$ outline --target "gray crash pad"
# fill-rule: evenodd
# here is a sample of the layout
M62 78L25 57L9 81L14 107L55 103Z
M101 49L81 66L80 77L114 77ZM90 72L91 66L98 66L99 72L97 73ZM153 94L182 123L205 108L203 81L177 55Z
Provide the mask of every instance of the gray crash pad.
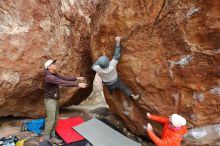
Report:
M92 119L78 126L72 128L75 130L81 135L86 138L89 142L93 144L93 146L141 146L141 144L134 141L130 139L118 132L111 128L110 127L99 120L95 118Z

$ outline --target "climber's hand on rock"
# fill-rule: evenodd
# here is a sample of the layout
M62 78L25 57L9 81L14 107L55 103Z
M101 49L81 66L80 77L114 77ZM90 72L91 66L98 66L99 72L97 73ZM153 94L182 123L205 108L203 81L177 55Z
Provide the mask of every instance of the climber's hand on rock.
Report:
M83 80L81 81L85 80L85 77L77 77L77 80Z
M151 118L151 114L149 113L147 113L147 118Z
M89 85L88 84L84 83L79 83L78 87L79 86L81 88L85 88Z
M147 131L152 131L153 129L150 123L148 123L147 127Z
M121 37L117 36L116 38L115 36L115 40L118 44L121 40Z

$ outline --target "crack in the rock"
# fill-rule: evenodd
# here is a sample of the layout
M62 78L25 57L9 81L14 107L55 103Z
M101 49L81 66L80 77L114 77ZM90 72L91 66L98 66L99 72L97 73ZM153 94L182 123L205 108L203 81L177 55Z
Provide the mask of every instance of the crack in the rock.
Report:
M165 6L167 0L164 0L161 8L155 19L152 30L150 34L152 34L155 28L155 26L156 26L160 16Z

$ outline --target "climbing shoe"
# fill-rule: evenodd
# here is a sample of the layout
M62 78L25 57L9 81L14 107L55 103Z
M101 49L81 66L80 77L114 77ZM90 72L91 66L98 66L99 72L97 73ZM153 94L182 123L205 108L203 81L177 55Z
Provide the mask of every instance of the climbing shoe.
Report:
M132 94L131 96L134 100L138 100L140 97L140 95L136 95Z

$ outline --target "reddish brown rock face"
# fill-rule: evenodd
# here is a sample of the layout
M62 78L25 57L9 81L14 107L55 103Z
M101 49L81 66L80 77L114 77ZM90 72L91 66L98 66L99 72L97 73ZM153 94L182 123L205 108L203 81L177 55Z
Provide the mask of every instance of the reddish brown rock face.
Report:
M9 115L31 117L39 117L44 115L43 90L43 70L44 62L48 59L57 59L58 70L61 74L71 76L85 76L89 84L92 79L92 73L90 70L91 61L90 60L89 41L89 27L84 17L77 17L77 21L68 20L70 15L67 16L66 10L70 11L74 4L70 5L68 1L60 3L58 0L42 0L34 1L18 0L14 1L10 0L0 1L0 87L0 116L5 116ZM77 104L90 94L91 85L88 89L80 90L77 88L61 88L61 95L63 98L59 101L63 104L68 105ZM77 15L77 11L71 15Z
M112 112L119 116L132 131L140 135L146 135L142 127L148 123L145 117L147 112L158 115L163 115L167 116L173 113L178 113L186 117L189 127L199 127L205 125L214 124L220 122L219 116L220 112L219 104L220 104L219 68L220 58L220 31L220 7L218 0L208 1L166 1L160 0L156 1L150 0L143 1L137 0L128 1L124 0L120 1L110 0L103 5L93 22L92 38L91 41L93 57L94 60L104 53L111 57L114 49L114 36L119 35L124 38L121 60L117 69L121 78L131 89L137 93L141 93L142 97L138 102L132 100L124 96L118 90L112 97L105 91L106 99Z
M0 116L12 115L37 117L43 115L43 90L41 90L43 79L43 63L50 58L58 59L58 64L61 74L67 75L86 76L90 82L92 74L90 69L91 65L90 58L94 61L101 55L105 54L112 58L114 47L114 38L117 34L123 37L122 57L117 68L121 79L135 92L142 95L141 99L137 102L126 97L118 91L112 96L105 92L106 99L112 112L122 119L133 132L139 135L146 135L142 126L147 124L146 112L167 116L173 113L178 113L186 117L189 127L199 127L219 123L220 106L220 70L219 66L220 60L220 4L219 0L206 1L202 0L133 0L97 0L93 1L83 0L79 1L69 0L49 0L29 1L19 0L15 1L7 0L0 2L0 84ZM62 92L63 98L60 103L67 105L80 102L90 91L73 88L64 88Z

